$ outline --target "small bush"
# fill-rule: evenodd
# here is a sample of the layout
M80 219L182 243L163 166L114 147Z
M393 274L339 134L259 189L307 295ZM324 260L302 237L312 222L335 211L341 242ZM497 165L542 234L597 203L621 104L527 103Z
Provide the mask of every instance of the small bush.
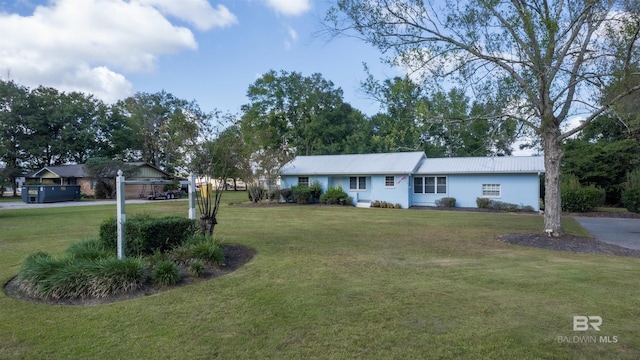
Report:
M437 207L454 208L456 207L456 199L452 197L443 197L445 198L437 199L435 203Z
M402 205L398 203L397 202L394 206L395 209L402 209Z
M476 200L477 207L479 208L488 209L490 205L491 201L490 199L486 198L478 197Z
M505 211L512 211L510 212L518 211L520 207L516 204L509 203L498 201L491 200L489 204L489 208L494 210Z
M281 194L279 189L275 189L273 190L268 192L268 200L272 202L275 201L280 201Z
M147 215L136 215L127 219L125 229L125 239L126 237L124 252L127 257L147 256L153 254L157 251L166 252L184 243L194 232L195 224L193 220L180 217L170 217L154 218ZM107 249L116 249L117 245L117 222L115 216L104 220L100 227L99 239Z
M259 202L267 198L267 190L262 187L254 185L252 185L248 187L248 194L249 200L255 203Z
M328 189L324 194L320 195L320 202L324 204L335 204L348 205L352 205L353 201L343 189L340 185L337 187L333 187Z
M521 211L526 212L535 212L534 208L532 206L528 205L526 206L521 206L520 209Z
M162 285L167 286L177 284L180 280L180 276L178 266L174 262L168 261L161 261L154 266L151 277L153 283L157 285Z
M322 187L319 181L316 180L312 183L311 183L309 187L311 198L315 201L319 200L320 197L322 193Z
M622 202L625 207L628 211L636 213L640 213L640 169L636 169L628 173L626 181L623 185L622 196Z
M291 188L295 202L299 204L308 204L310 201L311 194L311 190L308 186L300 185L296 185Z
M280 189L280 195L284 202L291 202L292 200L292 191L290 188Z
M604 205L605 197L605 193L604 189L597 188L594 186L582 186L579 182L578 178L574 176L568 176L563 179L561 186L561 206L563 211L572 212L585 212L590 211L600 206Z
M376 200L372 202L371 206L375 208L379 208L381 205L380 201Z
M203 277L206 269L204 263L200 260L193 260L189 265L189 270L192 275L198 277Z

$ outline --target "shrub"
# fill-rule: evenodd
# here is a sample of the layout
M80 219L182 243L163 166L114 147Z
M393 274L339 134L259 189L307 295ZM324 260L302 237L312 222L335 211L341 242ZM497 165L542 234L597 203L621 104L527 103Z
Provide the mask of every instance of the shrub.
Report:
M319 181L315 180L314 182L310 184L309 188L311 197L314 201L319 200L320 197L322 193L322 187Z
M532 206L528 205L524 206L521 206L520 209L521 211L526 212L535 212L535 210Z
M377 208L381 207L381 205L380 201L376 200L372 202L371 206L375 208Z
M271 201L279 201L280 199L281 194L279 189L275 189L273 190L268 192L268 200Z
M491 201L490 199L486 198L478 197L476 200L477 207L479 208L488 209L490 205Z
M151 277L153 283L157 285L162 285L167 286L177 284L180 280L180 276L179 272L178 267L174 262L168 261L161 261L154 266Z
M200 260L193 260L189 265L189 270L192 275L198 277L203 277L206 269L204 263Z
M623 186L622 195L622 202L626 209L631 212L638 213L640 212L640 169L636 169L628 173L626 181Z
M290 188L280 189L280 195L282 199L286 202L288 202L292 201L292 191Z
M456 206L456 199L452 197L445 197L435 201L436 206L440 207L451 208L455 208Z
M490 200L489 204L489 208L494 210L505 211L518 211L520 207L516 204L508 203L499 201L491 200Z
M605 195L605 191L592 185L590 186L582 186L579 182L578 178L569 174L562 180L561 187L561 206L563 211L574 212L585 212L590 211L600 206L604 205Z
M170 217L154 218L147 215L137 215L127 219L125 230L125 239L126 237L124 252L127 257L145 256L150 255L157 251L164 252L168 251L184 243L188 237L194 233L195 224L193 220L180 217ZM114 216L103 221L100 227L99 238L105 247L109 249L115 249L117 245L117 222Z
M266 198L267 194L267 190L262 187L256 185L252 185L248 187L248 194L249 200L255 203L259 202Z
M308 204L311 196L311 190L309 186L301 185L296 185L291 188L295 202L299 204Z
M320 202L324 204L335 204L351 205L353 200L350 198L347 193L343 190L341 186L333 187L328 189L324 194L320 195ZM345 204L347 201L347 199L351 199L347 204Z
M402 205L400 203L396 203L394 206L395 209L402 209Z

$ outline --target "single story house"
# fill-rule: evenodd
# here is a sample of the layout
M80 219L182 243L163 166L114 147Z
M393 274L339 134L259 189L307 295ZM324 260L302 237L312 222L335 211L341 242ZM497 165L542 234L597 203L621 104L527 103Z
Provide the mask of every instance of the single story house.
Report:
M403 152L397 153L304 156L298 156L283 167L281 174L281 188L288 188L295 185L312 183L318 181L325 192L328 188L340 186L352 197L358 206L367 207L373 201L384 201L401 205L403 209L415 206L435 206L437 200L446 197L454 197L458 207L477 207L476 199L480 197L523 206L531 206L534 210L539 211L540 185L540 177L544 172L544 162L541 156L468 157L456 158L427 158L424 152Z
M95 195L96 180L92 178L84 164L75 164L71 165L67 165L47 166L32 173L27 175L26 180L27 184L35 182L40 184L51 185L80 185L81 189L81 194L91 196ZM128 180L146 180L150 181L159 180L168 180L173 179L172 175L150 164L143 162L122 163L136 168L132 176L125 178ZM164 184L151 185L131 184L125 185L126 198L136 198L145 197L154 191L159 192L163 190ZM115 189L115 173L108 177Z

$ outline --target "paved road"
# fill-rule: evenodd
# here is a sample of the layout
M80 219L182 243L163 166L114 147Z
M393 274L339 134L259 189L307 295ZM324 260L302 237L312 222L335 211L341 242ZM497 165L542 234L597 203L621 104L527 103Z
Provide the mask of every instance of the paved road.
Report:
M580 217L573 217L598 240L604 242L632 249L640 249L640 219L614 218Z

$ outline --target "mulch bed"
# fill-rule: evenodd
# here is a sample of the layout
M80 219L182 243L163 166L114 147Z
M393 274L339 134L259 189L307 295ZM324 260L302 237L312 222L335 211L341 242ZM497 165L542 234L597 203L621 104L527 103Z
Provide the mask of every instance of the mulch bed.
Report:
M168 287L156 287L151 285L147 285L135 291L103 298L75 299L44 299L32 296L21 291L15 277L5 284L4 289L6 295L10 297L32 302L55 305L97 305L127 300L155 294L173 288L187 285L215 278L233 272L251 260L256 254L256 250L240 245L224 245L225 261L225 266L221 267L213 267L208 269L203 277L197 278L192 277L185 268L180 269L182 281L174 286Z
M566 234L560 237L550 237L545 234L539 233L527 234L508 234L498 236L497 240L509 243L509 244L533 247L561 251L567 251L577 253L599 254L631 257L640 258L640 250L630 249L611 244L606 243L590 238L575 236Z

